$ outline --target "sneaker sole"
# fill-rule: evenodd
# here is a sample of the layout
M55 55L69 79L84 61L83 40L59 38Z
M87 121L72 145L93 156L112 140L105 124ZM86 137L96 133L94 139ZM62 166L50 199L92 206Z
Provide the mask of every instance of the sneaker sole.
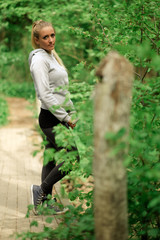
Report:
M30 188L31 192L31 203L34 207L34 203L33 192L33 185L31 185L31 190ZM32 210L32 211L36 216L38 214L35 208L35 206Z
M68 208L64 208L63 211L53 213L53 215L62 215L66 213L66 212L70 210Z

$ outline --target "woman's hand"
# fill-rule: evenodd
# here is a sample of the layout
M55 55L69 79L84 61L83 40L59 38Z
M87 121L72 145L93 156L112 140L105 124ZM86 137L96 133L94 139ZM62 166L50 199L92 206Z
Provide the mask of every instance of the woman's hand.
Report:
M76 126L76 122L70 120L68 123L68 124L72 129Z

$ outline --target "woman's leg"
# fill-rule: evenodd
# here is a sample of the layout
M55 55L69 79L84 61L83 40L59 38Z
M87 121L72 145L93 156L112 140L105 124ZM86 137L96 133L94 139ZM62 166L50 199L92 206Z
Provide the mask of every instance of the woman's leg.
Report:
M46 195L50 194L52 190L54 184L60 180L66 175L67 175L69 171L67 172L62 172L59 168L65 163L63 162L61 163L56 166L54 161L52 161L45 166L43 166L42 173L42 178L45 178L42 183L41 186L33 185L31 186L31 190L32 204L34 205L34 209L33 210L36 215L37 213L37 207L43 202L46 197ZM53 131L53 127L49 128L41 128L46 136L51 146L57 151L61 150L63 148L57 146L55 140L55 134ZM58 214L62 213L67 210L65 209L57 209L54 211ZM79 162L79 157L77 154L77 159ZM75 150L76 150L76 148L72 148ZM46 175L46 179L45 177Z
M41 186L42 189L45 194L51 194L53 185L65 176L68 173L60 171L59 169L63 164L64 162L61 163L56 166L54 161L50 161L46 166L43 166L42 171L42 181L43 179ZM43 129L42 127L42 130L47 138L48 142L49 140L49 145L46 147L48 148L52 146L56 151L58 151L62 149L62 147L58 147L55 141L55 135L54 130L53 128L49 128Z
M51 194L53 185L58 181L64 177L67 173L63 173L58 169L62 166L63 162L57 166L56 165L54 159L53 161L51 160L48 164L44 165L42 169L42 173L41 177L42 181L42 185L40 186L36 185L32 185L31 188L31 194L32 204L34 205L34 209L33 210L36 215L37 213L37 207L43 202L46 197L46 195ZM46 145L46 150L50 148L55 149L55 151L58 151L63 148L58 147L55 141L55 137L54 128L57 124L60 124L60 122L51 112L47 110L41 109L39 116L39 123L40 127L44 133L48 142L47 147ZM59 213L59 210L55 210L58 211Z
M44 161L42 169L41 177L41 181L42 183L45 179L56 165L55 160L54 162L54 158L51 162L50 160L46 165L45 162L45 152L44 154ZM46 139L48 142L45 146L45 151L49 150L50 149L54 148L53 144L50 142L48 138ZM52 186L48 192L48 194L52 194Z
M55 133L53 133L54 127L55 126L59 124L60 122L51 112L47 110L41 109L39 116L39 124L41 129L45 135L46 137L47 142L48 142L45 148L46 153L48 149L49 152L49 149L55 149L56 151L58 150L58 146L56 145L55 138ZM41 179L42 183L45 179L56 165L55 161L51 159L50 160L46 165L45 162L45 152L44 155L44 163L42 168ZM52 186L49 191L48 189L48 194L51 194L52 192ZM49 134L49 138L48 136ZM47 129L49 130L46 130Z

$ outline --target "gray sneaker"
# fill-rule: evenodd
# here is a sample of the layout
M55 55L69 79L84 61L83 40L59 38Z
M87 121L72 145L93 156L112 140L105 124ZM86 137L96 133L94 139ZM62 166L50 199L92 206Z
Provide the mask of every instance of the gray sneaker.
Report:
M63 214L69 210L66 206L65 209L61 204L57 203L57 199L56 198L52 198L54 199L51 199L47 201L45 201L43 205L46 210L46 212L49 212L50 214L57 215Z
M43 199L44 195L44 194L40 186L36 185L31 185L31 201L32 205L34 205L33 211L36 216L38 214L37 209L37 208L41 203Z
M55 215L60 215L65 213L70 210L66 207L65 208L61 208L57 206L52 206L52 210L53 210L52 214Z

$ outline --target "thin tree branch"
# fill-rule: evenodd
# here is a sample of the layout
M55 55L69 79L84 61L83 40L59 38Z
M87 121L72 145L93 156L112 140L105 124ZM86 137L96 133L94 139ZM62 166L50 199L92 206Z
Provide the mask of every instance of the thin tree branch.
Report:
M145 23L145 26L148 26L146 28L152 33L157 34L157 32L154 28L150 27L145 21L144 25ZM149 30L149 28L150 28L150 29ZM151 30L152 30L152 31L151 32Z
M148 71L148 68L147 68L142 78L141 79L142 83Z
M157 47L157 45L154 40L150 38L146 32L144 30L144 33L153 44Z
M141 77L141 75L136 72L133 73L136 74L140 79Z
M103 32L103 36L107 39L108 43L108 44L111 48L113 46L108 39L107 35L105 33L104 27L102 25L96 15L95 13L95 17L97 20L97 24L99 24Z
M155 32L157 28L155 16L155 11L154 14L154 22Z
M149 29L147 24L145 22L144 25L145 23L145 27L150 33L154 34L158 34L157 33L156 31L151 31L153 30Z
M103 27L101 23L100 22L99 20L98 24L100 25L103 32L103 34L106 38L108 42L108 44L111 48L113 46L109 41L107 35L106 35Z
M81 59L76 56L66 53L63 53L63 55L65 55L77 60L78 61L80 62L85 60L83 59Z
M151 124L152 124L156 116L156 114L154 114L153 119L152 117Z

